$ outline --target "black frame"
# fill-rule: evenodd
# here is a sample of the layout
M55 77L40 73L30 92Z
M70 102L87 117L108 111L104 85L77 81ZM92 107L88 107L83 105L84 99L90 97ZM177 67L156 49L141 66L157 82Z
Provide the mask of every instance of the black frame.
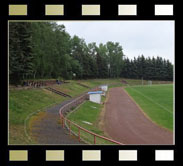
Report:
M44 165L48 166L55 165L61 165L65 166L74 164L79 165L93 165L102 166L109 164L114 165L128 165L139 166L152 165L156 166L179 165L183 162L182 158L183 154L182 146L183 134L183 129L182 120L183 114L181 108L176 110L178 103L176 100L175 109L175 145L129 145L121 146L101 145L103 146L95 145L90 146L88 145L42 145L8 145L8 135L7 130L8 126L8 114L7 110L8 106L8 55L8 20L171 20L175 21L175 56L178 52L177 39L177 10L176 12L177 5L174 0L111 0L109 3L105 0L39 0L35 1L31 0L8 0L5 4L0 6L5 9L1 10L0 33L0 50L1 54L0 58L1 76L1 112L0 119L1 133L0 139L1 143L0 156L0 163L4 162L6 166L21 166ZM8 4L28 4L28 16L8 16ZM81 4L101 4L101 16L81 16ZM174 4L174 16L154 16L154 4ZM24 149L29 151L29 161L25 162L9 162L9 150L24 150ZM64 16L44 16L44 11L45 13L44 4L64 4ZM45 161L45 150L65 150L65 161L61 162L49 162ZM118 4L137 4L137 16L118 16ZM91 149L101 150L101 161L89 162L82 162L82 150L93 150ZM133 150L138 150L138 161L118 161L118 150L124 150L122 149ZM174 150L174 161L155 161L155 150ZM177 95L176 90L178 85L176 81L175 95ZM177 59L175 59L176 67L177 65Z

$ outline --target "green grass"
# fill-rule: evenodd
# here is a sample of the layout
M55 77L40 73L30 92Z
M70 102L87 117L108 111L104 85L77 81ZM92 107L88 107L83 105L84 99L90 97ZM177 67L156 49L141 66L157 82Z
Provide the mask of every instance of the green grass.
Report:
M32 113L40 109L43 109L49 105L53 105L54 103L58 103L68 99L68 98L63 97L46 90L39 88L41 89L30 89L18 90L14 87L13 89L9 91L9 143L12 144L29 144L31 143L27 141L27 137L25 136L24 127L24 122L27 117L28 116ZM69 83L58 85L52 86L72 96L73 97L75 97L89 90L90 89L77 84L76 83L77 80L68 80ZM84 84L90 87L91 88L93 88L102 84L110 84L109 88L117 86L121 86L121 79L91 79L89 80L78 80L83 84ZM140 83L140 80L131 80L127 79L127 81L129 81L133 83L134 84ZM102 101L106 100L102 97ZM95 131L101 133L103 133L100 131Z
M54 103L60 102L65 100L65 98L61 96L55 94L42 89L33 89L29 90L18 90L10 91L9 100L9 111L10 109L9 115L9 119L12 125L13 124L23 124L25 119L27 116L29 114L37 110Z
M25 121L28 116L40 109L43 109L48 106L57 103L61 102L68 99L68 98L63 97L46 90L42 89L27 89L21 90L13 89L9 91L9 144L29 144L33 142L28 141L26 135L25 136L24 125ZM82 93L87 91L89 89L75 83L75 81L70 81L70 83L62 84L61 86L57 85L52 86L57 88L57 89L62 91L72 96L73 97L80 95ZM27 125L29 125L29 122L27 122Z
M148 85L148 80L143 80L143 81L140 79L125 79L127 78L123 79L123 80L127 81L128 84L132 86L137 85L143 85L141 84L145 85ZM164 81L156 80L152 80L152 84L170 84L173 82L169 81Z
M88 80L80 80L80 82L92 88L102 84L116 84L120 83L120 80L122 79L90 79Z
M68 114L67 118L84 128L90 131L99 135L105 136L103 131L99 129L98 122L101 111L103 107L103 105L95 103L88 101L86 101L76 110ZM94 136L85 132L81 130L80 134L82 139L83 139L87 142L91 144L95 143L94 142ZM100 138L96 138L96 144L111 144L111 143ZM77 135L78 131L78 127L77 129L73 124L72 126L72 131L74 131ZM91 123L91 124L84 123L83 121L85 121Z
M30 89L28 90L10 90L9 97L9 143L12 144L24 144L28 143L25 135L24 128L24 123L26 118L32 113L47 106L51 105L55 103L61 102L67 99L67 98L62 97L46 90L42 89Z
M125 89L129 94L149 117L155 122L159 125L166 128L171 130L172 132L173 130L173 86L172 84L168 84L166 85L162 85L142 86L134 86L125 88Z
M71 95L73 97L80 95L80 94L85 92L89 90L91 88L97 87L98 86L102 84L113 84L109 86L114 87L117 85L118 86L122 86L121 82L120 84L120 79L91 79L89 80L81 80L75 81L71 80L69 81L70 83L60 85L56 85L52 86L59 90L65 92L67 94ZM76 82L80 82L80 83L85 85L89 87L89 88L84 87L76 83Z
M59 90L73 97L77 96L87 91L89 89L87 88L77 84L75 82L71 82L69 83L68 83L60 85L56 85L52 86Z
M27 89L21 90L13 89L9 91L9 144L29 144L33 142L28 141L24 130L24 124L27 117L38 110L41 109L45 110L45 107L59 103L68 99L69 99L53 93L44 89ZM57 89L62 91L72 96L73 97L80 95L82 93L87 91L89 89L75 83L75 81L70 81L70 83L62 84L61 86L57 85L52 86L57 88ZM29 122L27 122L27 125L29 125Z

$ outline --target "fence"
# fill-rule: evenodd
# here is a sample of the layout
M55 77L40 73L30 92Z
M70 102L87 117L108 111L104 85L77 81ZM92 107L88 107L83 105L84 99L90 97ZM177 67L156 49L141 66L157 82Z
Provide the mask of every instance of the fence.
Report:
M75 126L78 130L78 134L77 135L79 143L81 140L81 134L80 136L81 131L85 131L84 132L89 134L93 136L93 143L96 144L96 137L97 137L110 142L113 143L121 145L123 145L123 144L119 142L103 136L99 135L88 130L71 121L65 117L64 116L71 108L82 103L87 98L87 94L85 94L81 96L68 103L62 107L60 108L59 112L62 125L63 129L65 126L67 122L68 124L68 128L70 136L72 134L71 125Z

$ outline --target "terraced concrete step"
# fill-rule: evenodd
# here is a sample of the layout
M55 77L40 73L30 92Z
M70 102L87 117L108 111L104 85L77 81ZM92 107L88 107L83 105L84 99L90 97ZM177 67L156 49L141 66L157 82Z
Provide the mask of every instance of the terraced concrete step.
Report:
M78 82L77 84L86 88L90 88L90 87L84 84Z
M48 88L44 88L59 95L66 97L70 97L71 99L71 96L67 94L66 94L63 92L62 92L50 87L46 87Z

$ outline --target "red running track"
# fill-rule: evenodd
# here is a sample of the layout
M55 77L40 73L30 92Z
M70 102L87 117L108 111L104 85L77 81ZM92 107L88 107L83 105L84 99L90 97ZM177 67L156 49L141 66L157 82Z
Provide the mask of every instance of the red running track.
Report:
M155 145L172 145L173 143L173 132L172 132L161 127L157 125L147 118L136 104L121 87L116 87L118 88L111 88L109 92L108 100L105 105L104 125L104 129L105 131L111 138L124 144L138 144L142 145L146 144Z

